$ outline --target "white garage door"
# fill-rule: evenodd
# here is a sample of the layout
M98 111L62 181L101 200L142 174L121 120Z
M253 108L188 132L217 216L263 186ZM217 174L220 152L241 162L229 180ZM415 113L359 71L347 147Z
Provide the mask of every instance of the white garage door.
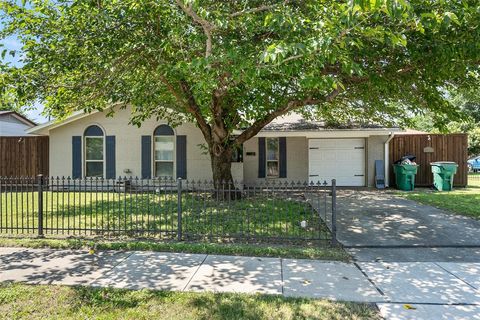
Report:
M365 186L365 139L309 139L309 179L314 182L327 180L328 183L335 178L338 186Z

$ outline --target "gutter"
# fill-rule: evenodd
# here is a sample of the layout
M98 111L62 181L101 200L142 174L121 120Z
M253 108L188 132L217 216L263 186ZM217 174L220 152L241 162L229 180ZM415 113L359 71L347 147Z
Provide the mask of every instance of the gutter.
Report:
M389 178L390 180L389 171L389 145L390 141L394 138L395 134L394 132L389 132L389 137L385 143L384 145L385 171L385 187L389 187Z

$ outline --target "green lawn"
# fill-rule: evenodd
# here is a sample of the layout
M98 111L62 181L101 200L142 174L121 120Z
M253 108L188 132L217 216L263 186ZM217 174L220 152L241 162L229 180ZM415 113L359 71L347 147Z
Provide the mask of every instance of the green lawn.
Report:
M448 210L449 211L458 214L476 218L480 218L480 175L471 175L469 180L471 184L466 188L456 188L450 192L440 192L428 189L417 188L414 192L402 193L406 198L425 204Z
M380 319L378 312L371 306L363 304L336 302L319 300L284 298L279 296L258 295L170 292L141 290L135 291L112 289L97 289L81 287L45 286L32 286L20 284L1 284L0 289L0 313L4 319L136 319L179 319L183 320L194 319L229 319L280 319L284 320L301 319Z
M84 192L43 192L44 229L46 234L91 235L116 235L172 238L176 236L177 226L177 193L122 193L106 192L102 193ZM182 198L182 229L186 239L193 235L211 239L219 236L228 237L255 238L283 237L290 238L314 238L329 239L329 233L318 214L302 199L286 199L279 196L261 195L234 201L219 201L211 194L198 192L193 194L185 193ZM35 233L37 226L38 194L34 192L8 192L1 195L0 220L0 230L9 230L14 233ZM304 219L307 223L307 228L302 228L300 224Z

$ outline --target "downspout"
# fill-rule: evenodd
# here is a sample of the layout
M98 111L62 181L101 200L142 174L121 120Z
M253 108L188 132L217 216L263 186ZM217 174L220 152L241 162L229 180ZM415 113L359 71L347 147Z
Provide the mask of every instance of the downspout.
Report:
M389 145L390 141L394 138L395 134L394 132L390 132L389 134L389 138L387 140L384 145L384 149L385 167L385 187L389 187Z

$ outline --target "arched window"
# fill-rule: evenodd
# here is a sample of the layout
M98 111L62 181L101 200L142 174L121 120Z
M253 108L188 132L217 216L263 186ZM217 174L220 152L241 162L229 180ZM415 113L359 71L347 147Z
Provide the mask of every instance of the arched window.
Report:
M85 129L84 136L84 149L85 171L85 177L104 177L104 135L103 131L100 127L95 125L92 125Z
M174 164L175 138L173 129L167 125L160 125L155 129L154 134L154 175L157 177L165 177L174 178Z

